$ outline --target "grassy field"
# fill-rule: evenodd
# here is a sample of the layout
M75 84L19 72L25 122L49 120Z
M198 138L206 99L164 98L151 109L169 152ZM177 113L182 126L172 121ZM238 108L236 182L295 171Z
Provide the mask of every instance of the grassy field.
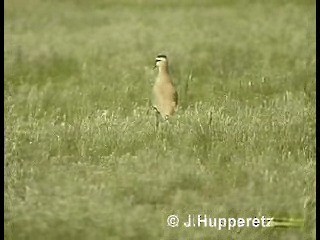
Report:
M136 239L204 240L221 239L315 239L315 97L316 93L315 14L315 1L251 1L247 0L231 1L176 1L56 0L5 0L4 42L5 132L5 239L96 239ZM180 99L180 109L169 125L162 124L159 130L154 129L154 114L150 109L150 92L156 72L152 70L155 56L160 53L167 54ZM166 218L172 214L180 215L180 223L186 221L188 214L205 214L215 217L236 218L259 217L287 217L307 220L303 229L247 227L233 230L209 228L168 227Z

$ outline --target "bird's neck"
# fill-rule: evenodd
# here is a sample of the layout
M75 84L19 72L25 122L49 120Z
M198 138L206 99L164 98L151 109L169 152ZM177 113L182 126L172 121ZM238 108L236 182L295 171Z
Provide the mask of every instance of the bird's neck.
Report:
M166 67L160 67L159 70L157 80L158 83L163 82L161 83L169 82L167 83L172 83L172 82L169 72L167 65Z
M159 75L162 74L168 74L169 76L169 70L168 66L163 66L159 67Z

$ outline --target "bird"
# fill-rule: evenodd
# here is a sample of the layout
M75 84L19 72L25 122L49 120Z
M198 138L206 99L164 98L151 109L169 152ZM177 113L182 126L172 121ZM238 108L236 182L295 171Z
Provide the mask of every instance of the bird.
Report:
M152 96L153 108L156 112L157 116L157 126L159 122L158 120L160 114L162 119L168 121L169 117L171 117L177 111L178 107L178 94L175 87L169 72L169 68L168 59L166 55L160 54L155 58L155 62L154 69L158 67L158 74L155 81L152 91Z

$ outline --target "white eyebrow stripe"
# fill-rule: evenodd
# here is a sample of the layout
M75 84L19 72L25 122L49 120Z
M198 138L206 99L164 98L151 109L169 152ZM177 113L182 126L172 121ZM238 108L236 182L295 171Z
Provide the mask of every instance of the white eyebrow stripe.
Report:
M167 59L162 57L157 57L156 60L161 61L165 61Z

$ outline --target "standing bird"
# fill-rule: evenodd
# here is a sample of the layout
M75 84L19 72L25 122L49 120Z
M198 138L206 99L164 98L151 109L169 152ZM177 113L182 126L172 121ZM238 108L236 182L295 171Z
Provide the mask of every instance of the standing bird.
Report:
M155 60L155 64L154 68L158 68L158 75L156 79L155 83L153 87L153 107L157 113L157 126L158 124L158 119L159 113L163 119L166 120L176 112L178 104L178 95L173 83L173 82L169 73L168 60L166 55L158 55Z

